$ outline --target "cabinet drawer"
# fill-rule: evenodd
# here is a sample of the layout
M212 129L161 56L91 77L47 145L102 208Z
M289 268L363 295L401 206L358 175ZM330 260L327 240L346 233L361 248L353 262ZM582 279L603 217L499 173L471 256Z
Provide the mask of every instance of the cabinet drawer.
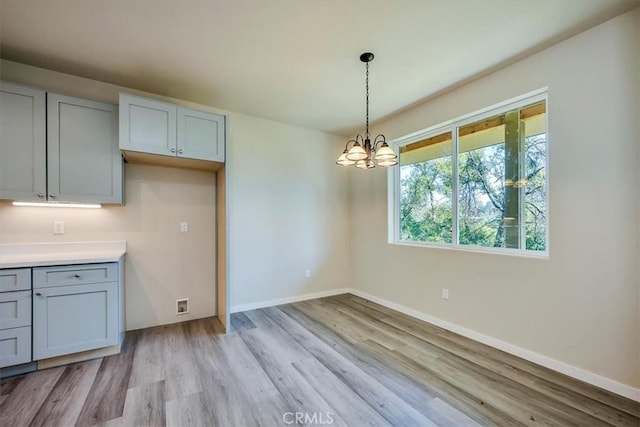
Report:
M0 292L14 291L27 290L31 290L31 269L27 268L21 269L8 269L0 270Z
M31 325L31 290L25 291L0 293L0 330L4 329L21 327Z
M50 267L33 268L33 279L34 289L48 287L110 282L118 281L117 263L107 263L103 264L75 265L68 266Z
M0 330L0 368L30 362L31 360L31 326L4 330Z
M35 293L33 298L33 346L34 360L38 360L68 354L114 345L118 343L118 284L114 282L76 286L57 287L47 288Z

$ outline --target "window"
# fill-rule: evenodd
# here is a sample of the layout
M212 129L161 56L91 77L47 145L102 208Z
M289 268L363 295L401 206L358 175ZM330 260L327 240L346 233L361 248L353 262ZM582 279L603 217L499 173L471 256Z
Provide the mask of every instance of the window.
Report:
M398 168L390 172L393 190L390 195L392 231L391 243L397 243L464 248L494 252L546 255L548 250L547 237L547 134L546 93L539 93L518 101L449 122L400 140L394 143L400 159Z

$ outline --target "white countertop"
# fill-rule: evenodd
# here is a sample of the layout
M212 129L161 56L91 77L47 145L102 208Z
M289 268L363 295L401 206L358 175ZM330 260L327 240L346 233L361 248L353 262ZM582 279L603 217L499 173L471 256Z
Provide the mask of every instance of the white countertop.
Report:
M113 241L111 242L76 242L52 243L6 244L0 244L0 268L10 268L76 264L110 262L118 261L126 252L126 241Z

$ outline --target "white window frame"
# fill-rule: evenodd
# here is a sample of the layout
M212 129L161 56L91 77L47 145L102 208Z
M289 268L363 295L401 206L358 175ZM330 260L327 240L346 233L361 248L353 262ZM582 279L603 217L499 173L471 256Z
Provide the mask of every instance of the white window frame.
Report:
M550 242L549 169L550 136L549 127L549 103L548 88L545 87L523 95L424 129L391 141L389 144L397 154L401 147L442 133L451 132L452 138L452 156L453 174L452 181L453 237L453 243L440 243L400 240L400 165L393 168L388 168L388 243L395 245L433 248L514 256L543 259L548 259ZM499 248L460 244L458 240L458 224L459 220L458 203L458 135L457 128L515 109L523 107L541 101L545 101L546 105L545 129L546 133L545 192L546 214L545 251L535 251L524 248Z

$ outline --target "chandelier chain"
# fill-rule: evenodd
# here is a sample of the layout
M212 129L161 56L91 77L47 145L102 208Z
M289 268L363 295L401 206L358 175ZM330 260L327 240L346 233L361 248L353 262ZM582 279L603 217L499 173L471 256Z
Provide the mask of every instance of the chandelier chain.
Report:
M365 139L369 139L369 64L368 62L364 65L366 65L366 130Z

